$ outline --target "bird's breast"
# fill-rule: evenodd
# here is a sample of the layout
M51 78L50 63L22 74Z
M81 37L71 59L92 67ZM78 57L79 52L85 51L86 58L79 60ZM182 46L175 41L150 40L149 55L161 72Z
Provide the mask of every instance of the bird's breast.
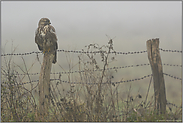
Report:
M44 31L41 30L40 35L43 37L45 37L46 33L45 35Z

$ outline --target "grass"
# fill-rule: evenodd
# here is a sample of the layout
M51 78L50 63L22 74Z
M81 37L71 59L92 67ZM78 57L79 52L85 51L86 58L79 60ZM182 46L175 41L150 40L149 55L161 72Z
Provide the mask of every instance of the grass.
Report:
M53 81L51 84L51 98L49 108L48 115L43 118L39 113L38 96L35 95L38 93L37 88L38 84L30 83L32 85L28 88L24 85L18 85L18 83L22 83L25 76L17 76L17 68L23 72L27 74L27 78L31 81L31 78L29 74L30 70L34 64L28 69L25 62L22 56L23 68L13 62L13 56L10 56L9 59L4 58L5 65L2 66L1 73L1 81L5 82L1 84L1 121L6 122L38 122L42 121L49 122L78 122L76 121L85 122L126 122L155 121L153 122L162 121L182 121L182 107L171 106L167 105L167 109L165 114L158 114L154 111L153 102L153 98L145 98L149 96L149 90L147 86L147 91L146 96L142 96L139 90L135 91L133 94L131 84L125 92L121 91L121 84L112 84L116 70L107 70L111 63L115 62L115 54L110 54L112 51L115 52L112 39L110 39L107 45L100 46L97 44L90 44L86 46L86 51L98 51L100 55L94 53L90 53L80 54L78 57L78 63L73 65L71 58L66 53L66 59L68 63L68 67L70 72L74 71L74 67L77 66L79 71L84 71L77 73L73 74L69 73L65 76L60 74L58 77L54 74L54 78L58 78L61 80L65 80L65 79L69 82L66 84L60 81ZM71 84L72 81L78 82L82 82L84 84ZM64 72L65 70L58 64ZM107 85L102 83L107 82Z

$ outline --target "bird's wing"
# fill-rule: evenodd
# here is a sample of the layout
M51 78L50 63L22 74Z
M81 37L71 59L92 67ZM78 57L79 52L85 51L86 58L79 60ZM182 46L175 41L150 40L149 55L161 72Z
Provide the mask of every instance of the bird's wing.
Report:
M51 30L49 30L51 37L52 37L54 42L57 42L57 38L56 34L55 29L53 26L49 25L49 29Z
M49 47L51 52L53 53L54 57L53 62L51 62L55 64L57 62L56 58L57 60L57 51L58 47L57 42L57 38L54 27L50 25L46 27L45 28L45 33L46 31L45 40L48 42L50 42L50 47Z
M55 30L53 26L49 25L48 28L48 30L46 32L45 38L50 40L55 47L53 48L56 49L58 48L57 43L57 38Z

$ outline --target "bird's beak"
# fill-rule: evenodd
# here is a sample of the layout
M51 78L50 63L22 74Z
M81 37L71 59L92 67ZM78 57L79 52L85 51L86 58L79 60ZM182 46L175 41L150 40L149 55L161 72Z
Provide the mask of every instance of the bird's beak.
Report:
M51 22L48 23L51 24Z

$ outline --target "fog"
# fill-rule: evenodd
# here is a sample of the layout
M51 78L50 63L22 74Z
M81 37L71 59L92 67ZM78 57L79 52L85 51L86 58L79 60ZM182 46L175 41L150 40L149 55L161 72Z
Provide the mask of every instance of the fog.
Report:
M1 19L2 17L2 47L8 40L9 42L13 41L14 45L18 47L16 52L25 52L34 51L38 50L34 40L35 32L38 25L38 21L43 17L48 17L55 28L57 33L58 39L59 49L65 49L69 47L80 49L86 45L92 43L98 43L101 45L105 44L108 40L106 34L112 38L116 37L114 40L114 46L116 50L124 51L146 49L145 42L149 39L156 38L160 38L160 46L165 48L172 49L181 49L181 1L170 2L172 1L135 1L98 1L100 2L94 1L54 1L50 2L30 1L3 1L2 4ZM11 43L8 43L6 50L9 50Z
M73 50L80 50L90 43L97 43L101 46L108 43L109 39L106 35L113 39L114 45L114 50L124 52L146 50L146 40L154 38L160 38L160 47L164 49L181 50L182 42L182 34L181 30L182 24L182 1L25 1L2 1L1 4L1 49L2 47L1 53L10 53L12 50L12 41L13 43L13 48L16 48L15 53L22 53L35 51L39 51L34 39L35 35L35 31L38 26L38 22L42 17L46 17L50 19L52 25L55 27L58 39L58 49ZM129 65L137 63L148 63L147 54L138 56L134 55L130 56L117 56L117 62L112 66L120 66ZM181 64L181 55L177 53L161 53L162 61L164 63L177 64ZM151 74L151 68L149 66L143 70L137 70L141 72L130 69L123 72L123 75L139 73L143 73L139 76L146 74ZM68 71L67 61L64 53L58 53L58 63ZM28 67L36 61L36 55L30 55L24 57ZM181 68L165 68L166 72L170 72L179 77L181 76ZM40 64L37 62L29 72L40 72ZM22 60L20 56L13 58L17 64L23 65ZM73 54L70 54L70 59L77 63L77 55ZM62 71L57 64L53 66L54 71ZM42 61L42 56L40 53L40 60Z

